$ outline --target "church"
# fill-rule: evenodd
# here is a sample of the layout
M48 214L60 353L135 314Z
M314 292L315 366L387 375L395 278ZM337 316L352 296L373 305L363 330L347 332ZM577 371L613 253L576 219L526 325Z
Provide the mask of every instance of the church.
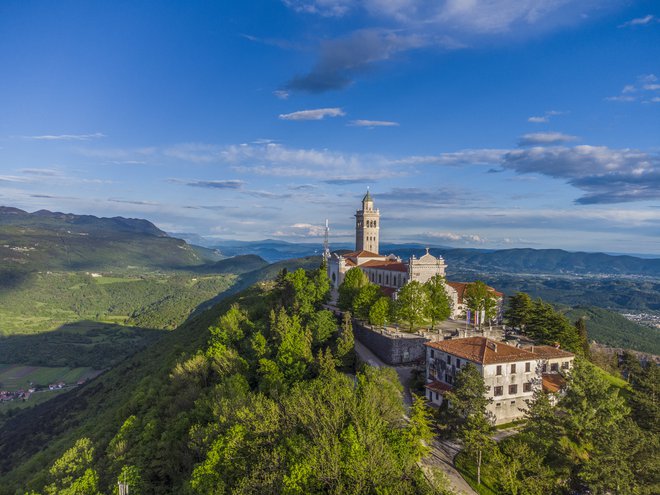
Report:
M373 198L368 190L362 201L362 209L357 211L355 215L356 220L355 227L356 238L355 251L342 254L333 253L329 255L326 251L328 275L335 290L344 280L345 273L353 267L359 267L373 284L379 285L385 294L395 298L398 290L410 281L426 282L436 275L445 276L447 266L443 258L431 255L428 248L423 256L418 258L414 255L407 260L403 260L394 254L386 255L379 254L380 212L375 208ZM447 293L453 302L451 319L465 319L466 309L463 300L464 293L468 283L446 281ZM501 314L503 294L489 288L498 300L498 315Z

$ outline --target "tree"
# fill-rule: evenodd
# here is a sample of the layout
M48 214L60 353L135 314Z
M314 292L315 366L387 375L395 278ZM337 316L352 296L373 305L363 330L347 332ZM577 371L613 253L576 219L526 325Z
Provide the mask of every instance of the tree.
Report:
M525 438L518 435L500 442L493 451L490 467L500 493L510 495L544 495L551 492L555 483L553 471L544 464L544 458L532 448Z
M657 436L660 431L660 406L659 402L660 372L660 367L650 360L645 367L640 367L635 373L630 375L630 382L632 386L632 393L629 399L632 410L632 416L636 423L642 428L651 432Z
M533 307L533 302L529 295L522 292L518 292L508 300L508 307L504 315L508 325L524 332L526 326L529 322L531 318Z
M361 288L370 283L367 277L361 269L357 267L354 267L346 272L344 279L338 290L339 294L338 301L338 307L344 311L350 311L353 307L353 300Z
M403 286L399 291L395 307L397 318L408 322L411 333L415 325L422 321L427 304L427 294L422 284L416 281L412 281Z
M483 455L492 448L493 442L490 438L493 420L492 416L487 410L487 406L493 400L487 397L487 389L480 371L472 364L468 362L456 375L456 380L453 389L445 394L445 400L449 402L446 413L447 421L447 427L451 433L455 433L463 441L466 453L473 458L477 466L478 485L480 483Z
M317 347L320 346L336 333L338 326L337 320L334 314L328 310L321 310L313 313L310 318L308 325L311 331L313 347Z
M436 322L443 321L450 317L452 309L452 303L450 298L447 293L445 279L440 275L435 275L424 284L427 295L427 299L428 303L426 307L425 316L431 320L431 330L433 330Z
M355 360L354 342L354 338L352 322L352 318L350 312L345 312L343 318L342 331L338 339L336 352L335 354L337 358L345 368L353 368Z
M98 475L93 468L94 449L89 438L81 438L54 463L49 471L52 482L44 488L47 495L98 495L99 491L98 487L99 479Z
M377 326L384 326L389 321L391 310L392 303L390 297L383 296L378 299L372 306L369 312L369 320L370 324Z
M365 320L369 318L369 313L371 308L381 295L382 293L380 287L374 284L368 283L368 284L360 288L357 292L353 300L353 304L352 308L355 315L360 319Z
M475 326L477 326L476 322L478 321L478 326L481 330L482 320L481 315L485 308L487 298L491 297L491 295L488 287L483 281L475 281L475 282L468 284L465 290L463 300L468 309L474 314L475 320Z
M589 359L590 355L590 349L588 335L586 320L586 316L582 316L574 323L575 329L576 327L578 333L579 339L582 349L582 353L585 358Z
M492 330L492 322L497 319L498 313L499 308L497 299L493 293L489 291L489 292L484 300L483 306L484 308L484 316L489 325L489 330Z
M550 304L539 299L533 303L532 314L526 328L526 333L539 342L550 345L555 345L559 344L562 348L575 353L581 356L583 353L583 346L577 329L564 315L555 311L551 304Z

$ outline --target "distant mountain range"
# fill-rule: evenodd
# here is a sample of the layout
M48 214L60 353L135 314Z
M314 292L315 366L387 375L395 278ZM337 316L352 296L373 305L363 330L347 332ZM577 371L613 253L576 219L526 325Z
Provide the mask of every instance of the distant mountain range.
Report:
M435 246L430 249L431 254L443 256L448 265L449 273L470 271L494 273L573 275L630 275L660 277L660 258L643 258L627 255L613 255L602 253L572 252L558 249L531 249L527 248L499 250L469 249L454 248L443 246ZM224 256L255 254L270 262L291 258L322 254L321 244L301 243L291 243L274 240L244 242L238 241L219 242L214 245ZM413 255L420 256L425 253L425 244L403 244L383 243L380 248L382 254L393 253L406 259ZM348 243L340 244L336 243L331 247L338 252L353 249L353 245Z

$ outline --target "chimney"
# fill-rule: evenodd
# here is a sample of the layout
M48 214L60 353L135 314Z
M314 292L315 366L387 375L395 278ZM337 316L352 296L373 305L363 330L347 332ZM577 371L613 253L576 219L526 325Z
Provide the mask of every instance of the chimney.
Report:
M496 343L489 340L487 342L487 346L493 350L495 352L497 352L497 345Z

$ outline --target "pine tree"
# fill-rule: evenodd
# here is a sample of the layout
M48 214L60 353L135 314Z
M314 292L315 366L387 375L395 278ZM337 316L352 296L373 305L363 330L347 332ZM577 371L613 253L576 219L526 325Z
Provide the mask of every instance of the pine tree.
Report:
M533 307L533 302L527 293L519 292L509 299L508 307L504 315L508 325L524 332L527 325L531 318Z
M585 358L589 359L590 355L590 349L587 329L586 318L585 316L581 316L574 324L578 332L579 339L582 347L583 355Z
M342 327L342 331L337 342L336 356L340 361L344 367L351 369L354 365L355 361L354 340L352 318L350 312L345 312L344 315Z

